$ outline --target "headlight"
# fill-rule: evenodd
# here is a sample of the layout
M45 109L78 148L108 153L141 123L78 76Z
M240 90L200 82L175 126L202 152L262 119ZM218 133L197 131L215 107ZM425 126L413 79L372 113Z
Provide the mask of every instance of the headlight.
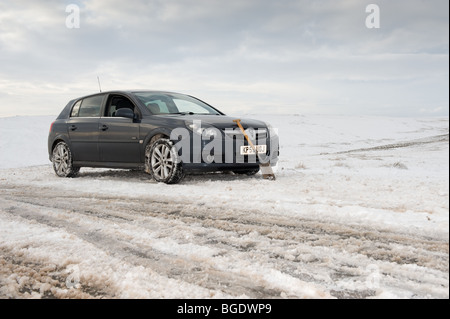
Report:
M203 128L201 125L201 121L194 121L192 122L186 122L186 126L195 133L202 136L203 138L208 139L212 137L216 138L216 137L220 136L220 132L217 128L211 127Z

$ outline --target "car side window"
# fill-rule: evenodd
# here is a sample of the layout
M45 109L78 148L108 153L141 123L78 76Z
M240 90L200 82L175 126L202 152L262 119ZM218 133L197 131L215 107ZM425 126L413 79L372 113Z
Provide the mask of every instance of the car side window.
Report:
M100 115L101 107L102 105L103 95L95 95L97 96L88 97L80 101L76 104L72 110L71 116L86 117L99 117ZM77 115L75 114L76 112L76 107L78 110ZM80 106L76 105L79 103L81 102Z
M135 111L135 107L133 103L127 98L122 96L111 96L108 101L104 116L109 117L115 117L116 113L116 111L123 108L127 108L132 110L133 112Z
M70 116L73 117L77 117L79 112L80 107L82 100L78 100L80 101L76 102L72 109L71 114Z

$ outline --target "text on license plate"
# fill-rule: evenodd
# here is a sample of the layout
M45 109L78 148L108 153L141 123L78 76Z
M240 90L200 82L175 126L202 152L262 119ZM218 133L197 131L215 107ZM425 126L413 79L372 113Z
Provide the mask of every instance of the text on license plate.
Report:
M241 146L240 149L240 154L243 155L248 155L255 154L255 153L252 147L250 146ZM258 153L266 153L267 147L266 145L255 145L256 148Z

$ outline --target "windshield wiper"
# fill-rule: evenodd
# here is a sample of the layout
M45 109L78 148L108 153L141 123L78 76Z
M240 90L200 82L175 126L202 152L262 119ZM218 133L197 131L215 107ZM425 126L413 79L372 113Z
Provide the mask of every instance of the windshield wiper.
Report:
M203 113L195 113L191 111L187 112L180 112L168 113L171 114L175 114L179 115L177 114L184 115L221 115L219 114Z
M187 115L193 115L196 113L192 112L176 112L172 113L168 113L170 114L174 114Z

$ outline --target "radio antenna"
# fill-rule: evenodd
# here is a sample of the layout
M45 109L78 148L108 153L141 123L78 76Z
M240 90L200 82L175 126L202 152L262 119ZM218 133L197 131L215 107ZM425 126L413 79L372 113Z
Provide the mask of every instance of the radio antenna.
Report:
M101 86L99 78L99 76L97 76L98 83L99 87L100 93L102 92Z

